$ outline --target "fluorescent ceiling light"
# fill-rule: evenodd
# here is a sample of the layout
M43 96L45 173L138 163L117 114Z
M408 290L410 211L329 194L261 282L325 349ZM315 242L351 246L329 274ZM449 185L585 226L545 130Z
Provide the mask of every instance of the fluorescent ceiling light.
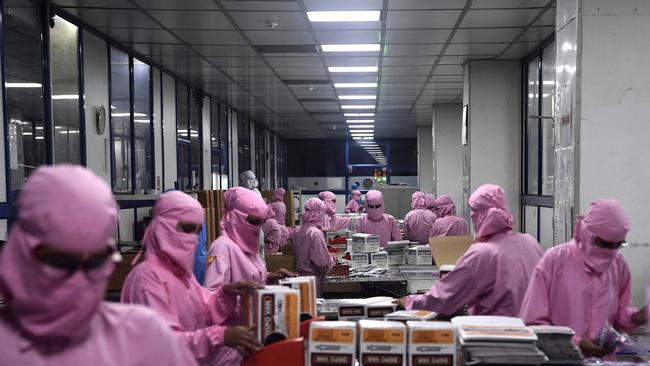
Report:
M369 143L373 142L373 138L371 137L362 137L357 136L353 137L353 140L361 140L356 143L361 144Z
M136 111L133 115L135 116L133 117L147 117L147 114L141 113L137 113Z
M378 10L373 10L369 11L308 11L307 13L308 19L312 22L350 22L379 21L381 18L381 12Z
M355 132L351 132L351 135L354 136L373 136L373 133L372 132L368 133L364 133L358 132L360 133Z
M365 120L346 120L346 122L350 124L357 123L373 123L376 121L373 119L369 119Z
M34 134L31 132L23 132L22 135L25 136L30 136Z
M344 116L347 117L374 117L375 115L375 113L344 113Z
M350 129L367 128L374 128L374 125L370 124L371 125L362 125L360 124L358 125L353 124L347 127Z
M109 107L112 109L116 109L116 107L112 105Z
M41 88L43 84L37 83L17 83L5 82L5 87L8 88Z
M376 95L341 95L340 94L339 99L344 100L365 100L369 99L372 100L376 99Z
M80 132L77 130L68 130L70 131L64 130L60 130L62 131L58 131L59 133L64 134L77 134Z
M354 133L372 133L375 131L372 129L366 129L364 130L352 130L349 132Z
M375 66L351 66L335 67L329 66L331 67L328 67L329 72L334 73L345 73L366 72L377 72L379 67Z
M134 122L137 123L150 123L150 120L146 119L134 119Z
M114 117L130 117L130 113L112 113L111 116Z
M35 139L38 140L44 140L44 136L36 136Z
M77 100L79 99L79 95L77 94L75 95L52 95L52 100Z
M342 105L341 108L344 109L375 109L375 105Z
M321 45L322 52L367 52L380 51L380 44L329 44L325 45Z
M375 88L377 87L377 83L334 83L334 87L337 88Z

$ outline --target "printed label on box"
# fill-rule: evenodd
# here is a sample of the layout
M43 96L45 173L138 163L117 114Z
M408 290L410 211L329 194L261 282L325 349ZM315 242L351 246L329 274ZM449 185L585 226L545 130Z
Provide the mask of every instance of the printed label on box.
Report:
M312 333L311 341L318 342L346 343L353 343L354 339L354 335L352 330L346 329L315 329Z
M454 366L453 357L448 355L412 355L411 366Z
M411 343L420 344L454 344L454 333L450 330L413 330L412 333Z
M365 366L384 366L403 365L403 355L387 354L366 354L368 353L362 355L362 364Z
M403 343L404 341L405 332L388 329L365 329L363 332L363 341L369 343L369 342L378 343Z

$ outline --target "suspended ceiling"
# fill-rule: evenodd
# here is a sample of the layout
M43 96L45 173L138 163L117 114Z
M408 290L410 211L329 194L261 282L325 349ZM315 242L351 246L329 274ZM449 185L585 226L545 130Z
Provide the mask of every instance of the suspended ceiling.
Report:
M349 135L339 96L345 94L377 95L376 101L346 101L342 104L375 104L375 137L414 137L417 125L431 121L431 105L435 103L458 103L462 102L463 64L467 59L520 59L553 34L555 19L554 0L287 0L280 1L210 0L53 0L56 5L115 40L246 114L287 138L343 138ZM381 20L373 22L310 22L305 12L321 10L381 10ZM318 44L363 44L381 43L381 51L323 53ZM329 73L329 66L377 66L379 71L368 73ZM377 89L338 89L332 83L378 83ZM344 112L374 112L370 110L347 110Z

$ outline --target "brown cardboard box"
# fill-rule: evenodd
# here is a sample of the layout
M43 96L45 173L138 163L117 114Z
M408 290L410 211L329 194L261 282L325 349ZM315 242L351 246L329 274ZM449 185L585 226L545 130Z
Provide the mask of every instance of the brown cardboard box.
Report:
M117 266L110 278L107 287L106 291L121 291L124 282L127 276L134 267L132 264L133 259L137 256L138 252L129 252L127 253L122 253L122 260ZM140 261L143 259L142 255Z
M285 194L283 201L285 203L286 209L286 226L289 227L296 227L295 223L297 218L295 216L295 208L293 196L293 191L287 191Z
M465 236L434 237L429 238L429 243L431 247L433 257L438 267L445 265L455 265L457 261L469 248L473 244L474 240L473 236L469 235Z
M274 272L282 268L286 269L290 271L295 271L295 256L280 255L274 254L272 255L266 255L265 258L267 270L269 272Z
M261 191L262 198L264 199L266 203L270 203L272 199L272 191Z

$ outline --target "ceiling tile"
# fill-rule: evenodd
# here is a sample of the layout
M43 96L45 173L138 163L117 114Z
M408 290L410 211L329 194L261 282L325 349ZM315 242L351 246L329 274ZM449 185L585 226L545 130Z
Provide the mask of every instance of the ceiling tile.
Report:
M434 71L435 76L436 75L462 75L464 71L462 65L437 65Z
M392 44L384 46L384 56L433 56L438 55L441 50L442 50L443 44L416 44L418 45L410 44Z
M216 6L212 0L193 0L189 1L167 0L135 0L139 5L146 9L151 9L184 10L217 10Z
M403 76L420 75L424 76L428 75L431 70L431 66L383 66L382 69L382 77L389 76Z
M463 83L463 75L434 75L430 81L432 82L443 83Z
M471 7L473 9L508 8L541 8L545 6L548 2L553 0L527 0L523 1L519 0L474 0Z
M416 11L389 11L387 18L387 29L406 29L415 28L419 29L434 28L453 28L461 12L457 10L437 10L433 11L421 10Z
M473 28L471 29L458 29L452 40L452 43L498 43L511 42L526 28L491 28L485 29Z
M196 50L203 56L217 57L243 57L247 56L252 57L258 57L252 47L241 45L242 46L232 45L192 45L192 48Z
M262 59L258 57L229 57L207 57L209 61L213 64L217 66L224 67L229 66L252 67L266 67L266 66Z
M327 58L325 59L327 66L378 66L379 61L379 57L351 57L347 58L341 57L335 57L331 58Z
M310 56L306 57L264 57L272 66L277 67L318 67L322 66L320 58L315 56Z
M435 57L429 56L411 57L408 56L404 57L383 57L383 67L390 66L421 66L432 65L435 61Z
M299 11L300 9L299 5L296 2L283 0L284 1L273 1L269 0L257 1L247 1L238 0L234 1L221 1L222 5L228 10L240 10L263 11Z
M79 8L68 8L65 10L71 13L71 14L96 27L119 27L142 28L159 28L161 27L140 11L138 10L97 9Z
M526 26L540 13L540 9L501 9L497 10L472 10L468 11L461 24L461 28L492 27L522 27Z
M530 27L524 34L521 38L517 39L518 42L541 42L550 37L554 35L555 29L554 27Z
M54 0L53 2L57 5L63 7L88 7L92 8L95 7L118 8L136 8L127 0Z
M324 68L320 67L314 68L310 67L300 68L293 67L295 68L275 68L276 72L284 79L299 78L326 78L327 74Z
M216 45L245 45L246 41L235 31L219 31L209 30L205 31L199 30L177 30L172 31L189 44Z
M307 30L308 28L303 14L298 12L255 12L248 11L244 12L230 12L230 14L241 30L263 30L273 32L271 31L294 30ZM274 28L267 26L267 22L274 22L278 25Z
M412 83L425 82L426 80L426 76L422 75L424 76L383 76L382 79L382 83L385 82L389 83L391 82L395 82Z
M119 28L111 28L97 27L97 29L117 40L121 43L161 43L172 44L176 43L179 44L183 43L166 30L158 29L141 29Z
M510 43L494 43L492 44L450 44L446 50L445 55L495 55L501 52Z
M254 45L302 45L315 44L309 32L301 31L244 31L244 33Z
M317 40L319 44L356 44L379 43L381 40L381 32L376 30L344 30L340 31L336 30L317 30L315 32Z
M160 10L151 10L148 12L168 29L191 29L214 30L233 30L232 26L223 13L216 11L202 11Z
M411 83L407 82L399 83L401 82L391 83L386 83L382 82L381 87L382 91L387 89L396 90L410 90L414 89L419 90L421 89L424 83L422 82Z
M451 31L450 29L439 29L435 30L386 30L386 43L422 43L426 44L437 43L445 43L447 40Z
M462 9L464 6L464 1L456 0L434 0L436 1L428 0L389 0L388 8L391 10L406 9L422 10L431 9Z

